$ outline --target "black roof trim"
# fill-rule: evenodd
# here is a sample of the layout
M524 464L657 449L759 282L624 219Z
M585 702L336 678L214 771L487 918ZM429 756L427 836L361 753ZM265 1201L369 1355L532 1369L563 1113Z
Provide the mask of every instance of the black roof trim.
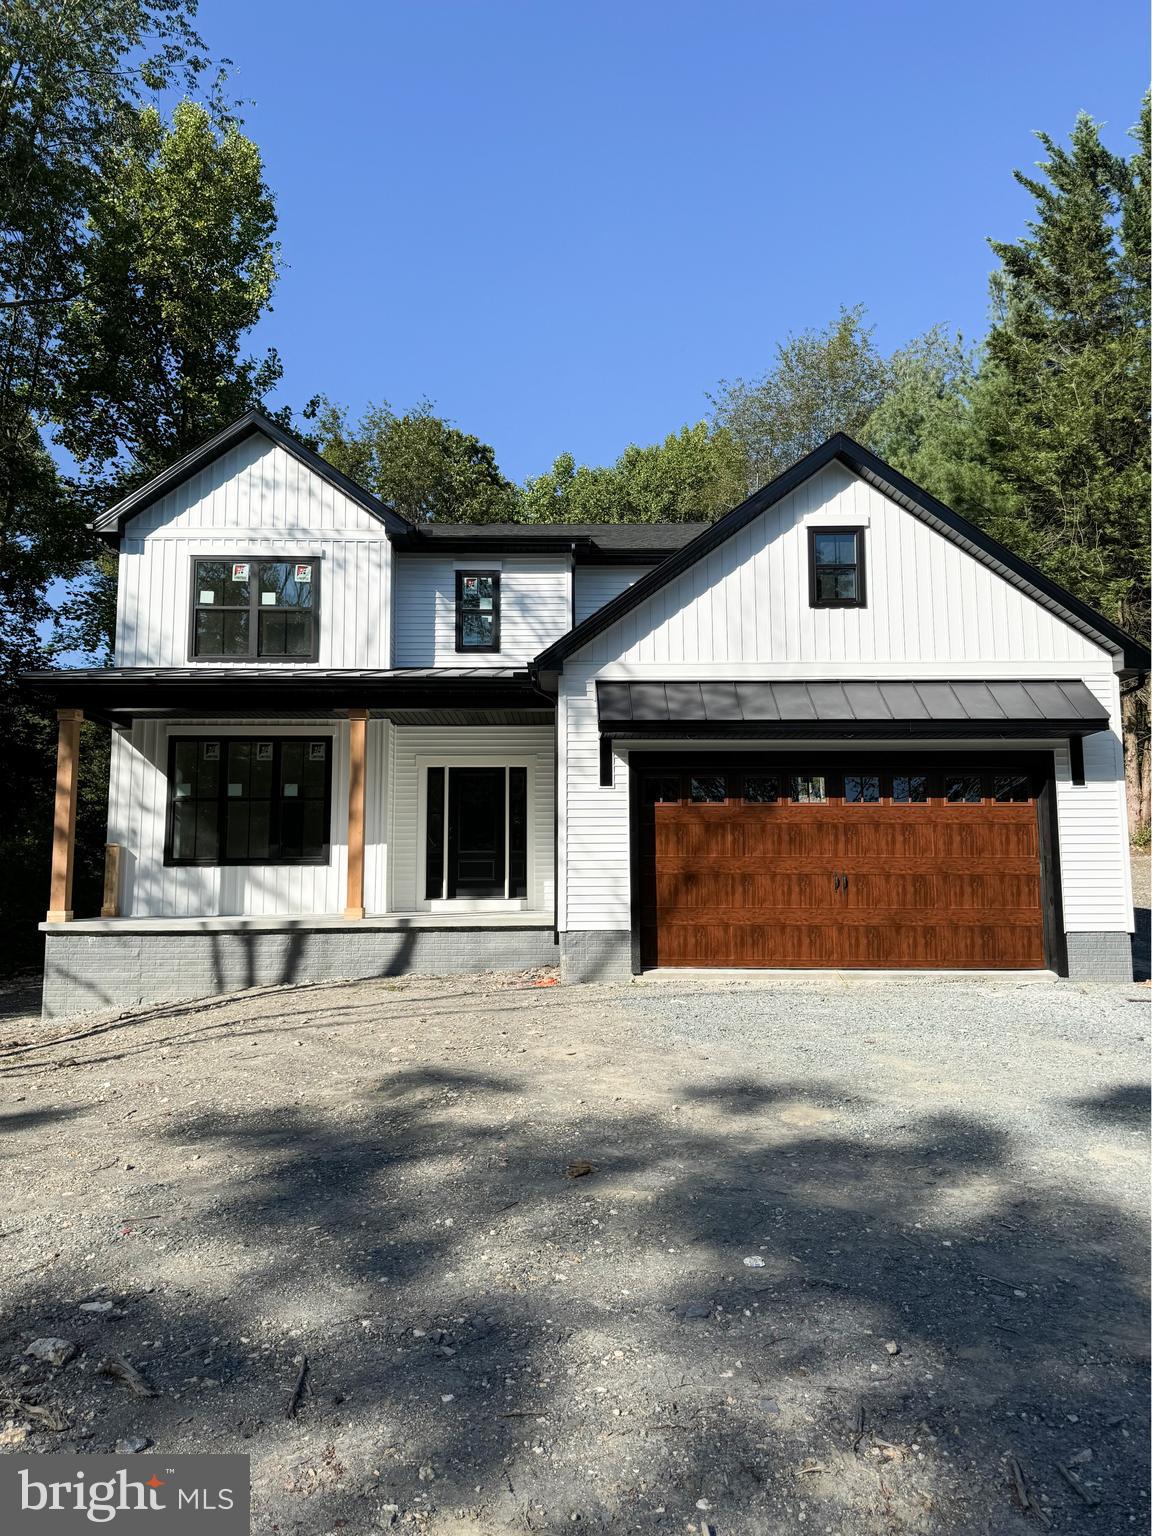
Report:
M259 433L268 438L384 524L390 536L404 537L412 530L412 525L387 504L346 476L258 409L253 408L94 519L89 526L100 535L115 539L122 533L125 522L142 511L211 462L252 435Z
M631 563L635 561L657 562L688 544L710 525L702 521L689 523L553 524L425 524L413 528L403 543L407 550L426 554L522 552L529 550L571 553L580 563Z
M1144 672L1152 668L1152 658L1147 647L987 534L915 485L842 432L834 435L747 499L540 654L532 665L539 671L560 671L563 661L833 461L840 462L1036 600L1120 658L1126 671Z

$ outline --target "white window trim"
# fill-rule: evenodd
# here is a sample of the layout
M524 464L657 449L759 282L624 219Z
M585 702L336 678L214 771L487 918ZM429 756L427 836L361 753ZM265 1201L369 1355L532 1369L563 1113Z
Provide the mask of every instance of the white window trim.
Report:
M427 820L427 771L429 767L457 768L486 767L506 769L523 767L526 771L526 894L524 898L504 898L508 910L533 911L536 894L537 857L535 817L535 775L540 753L524 753L520 755L460 753L424 753L416 756L417 801L416 890L421 893L425 890L424 869ZM435 909L432 900L421 894L416 897L415 910L422 912L441 910L465 912L476 909L476 903L468 898L439 898ZM448 778L445 774L444 888L447 888L447 812ZM505 890L508 882L507 838L509 830L507 812L508 780L505 776L506 813L505 818ZM494 910L486 904L481 910Z

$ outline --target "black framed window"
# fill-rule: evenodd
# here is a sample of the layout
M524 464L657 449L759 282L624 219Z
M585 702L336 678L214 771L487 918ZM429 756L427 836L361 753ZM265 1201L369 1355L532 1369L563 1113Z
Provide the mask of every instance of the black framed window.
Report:
M529 809L527 768L523 766L495 767L433 765L426 769L424 852L424 899L520 899L528 896Z
M892 778L892 801L897 804L926 803L929 798L929 782L927 774L895 774Z
M852 607L865 605L864 528L809 528L810 604L815 607Z
M744 791L743 798L746 803L763 804L777 803L780 797L779 779L775 776L759 775L747 775L744 780Z
M192 615L190 649L193 659L242 660L316 660L318 655L318 600L320 569L317 559L213 559L194 559L192 575Z
M500 571L457 570L456 575L455 604L455 639L457 652L496 652L500 650Z
M165 862L171 865L327 864L330 846L332 740L328 737L239 737L174 737L169 746L168 814Z

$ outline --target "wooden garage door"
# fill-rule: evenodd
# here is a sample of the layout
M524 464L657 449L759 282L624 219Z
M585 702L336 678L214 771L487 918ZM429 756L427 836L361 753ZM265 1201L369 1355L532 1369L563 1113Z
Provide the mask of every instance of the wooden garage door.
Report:
M1029 769L911 764L890 768L863 761L836 768L818 760L811 763L757 766L700 763L638 770L638 898L642 963L665 966L916 968L1025 968L1045 965L1037 808L1040 781Z

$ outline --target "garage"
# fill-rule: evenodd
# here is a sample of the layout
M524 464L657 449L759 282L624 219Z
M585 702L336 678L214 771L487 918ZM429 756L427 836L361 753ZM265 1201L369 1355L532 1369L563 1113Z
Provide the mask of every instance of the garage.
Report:
M633 761L634 919L643 966L1012 969L1058 967L1050 936L1054 874L1045 786L1052 758L978 758L960 751L937 755L759 754L638 757Z

